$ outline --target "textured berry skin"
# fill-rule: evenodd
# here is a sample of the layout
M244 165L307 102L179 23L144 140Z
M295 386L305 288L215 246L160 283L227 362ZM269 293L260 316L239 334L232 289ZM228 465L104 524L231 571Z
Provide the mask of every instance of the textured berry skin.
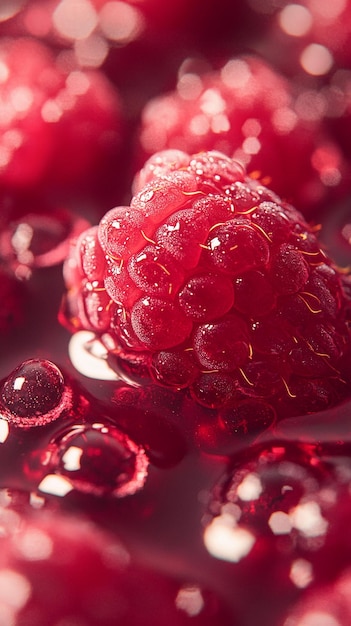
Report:
M292 206L283 202L272 192L248 177L240 164L221 153L211 152L190 156L185 153L173 151L154 155L139 174L130 206L113 208L100 222L79 237L65 265L65 278L68 289L60 319L73 330L86 329L98 332L122 362L137 359L147 367L154 381L174 389L185 389L203 407L236 411L249 400L259 400L273 416L297 415L327 408L347 395L350 337L347 322L348 302L342 288L341 277L321 248L314 230Z
M322 115L316 114L318 96L289 81L271 65L257 55L232 57L222 67L205 72L195 66L181 71L175 90L150 100L143 109L136 153L137 165L157 151L167 149L179 149L191 153L203 150L219 150L243 162L251 176L260 179L285 199L297 206L309 216L330 198L340 194L339 189L347 168L342 152L329 133ZM315 97L312 114L310 100Z

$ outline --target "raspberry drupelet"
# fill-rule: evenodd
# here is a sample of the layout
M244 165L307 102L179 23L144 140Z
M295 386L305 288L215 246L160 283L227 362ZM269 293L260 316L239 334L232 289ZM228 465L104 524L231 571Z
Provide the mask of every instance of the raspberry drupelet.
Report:
M241 163L215 151L191 155L174 150L157 153L149 159L134 181L134 195L129 206L114 208L76 240L64 268L67 291L60 314L61 321L73 331L85 329L97 334L109 350L110 364L118 369L134 364L137 374L151 378L155 383L189 395L203 407L222 411L225 421L239 420L249 401L258 413L270 414L272 419L320 411L342 400L348 393L350 353L350 304L343 289L343 275L326 255L317 238L318 227L308 225L301 213L270 190L248 177Z

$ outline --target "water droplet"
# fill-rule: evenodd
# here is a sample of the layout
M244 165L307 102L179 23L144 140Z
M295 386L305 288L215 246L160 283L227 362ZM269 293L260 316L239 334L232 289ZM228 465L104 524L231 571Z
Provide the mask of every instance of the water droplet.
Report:
M67 408L71 406L71 391L65 384L62 373L56 365L48 360L36 359L29 359L20 364L6 379L0 392L1 412L1 417L9 422L21 427L36 426L47 424L61 416Z
M81 492L99 496L104 495L112 495L118 497L122 497L133 494L142 488L147 477L148 459L143 448L134 443L125 433L113 426L100 423L95 423L88 425L76 425L72 427L49 444L50 458L47 468L50 475L59 476L69 481L73 488Z

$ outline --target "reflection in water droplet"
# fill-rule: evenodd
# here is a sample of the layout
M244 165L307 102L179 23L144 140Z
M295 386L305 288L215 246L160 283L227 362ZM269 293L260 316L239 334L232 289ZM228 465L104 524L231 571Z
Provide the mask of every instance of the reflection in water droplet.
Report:
M236 524L231 515L223 514L218 517L213 519L211 523L206 528L204 534L204 543L207 550L214 558L237 563L247 556L251 551L255 543L255 536L247 529Z
M59 476L52 474L48 474L50 475L45 476L38 487L38 491L48 494L60 497L63 497L73 490L73 487L70 481L61 476Z
M71 362L75 369L81 374L87 377L97 380L118 380L118 375L109 366L107 360L107 353L106 349L93 332L89 331L78 331L71 336L68 349Z

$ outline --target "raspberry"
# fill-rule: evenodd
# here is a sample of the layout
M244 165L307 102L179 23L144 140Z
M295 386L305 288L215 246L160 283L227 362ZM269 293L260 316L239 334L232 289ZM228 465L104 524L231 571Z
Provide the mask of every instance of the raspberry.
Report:
M211 70L202 70L195 64L185 63L179 72L178 82L174 91L159 95L147 102L143 110L135 156L136 168L156 151L170 149L175 153L182 150L191 153L201 150L219 150L243 162L252 177L268 181L270 185L279 195L301 208L309 216L332 198L340 197L340 189L345 189L342 177L348 175L349 168L341 150L335 142L322 113L318 116L317 111L326 96L295 84L278 71L275 66L257 55L252 54L229 58L224 64ZM314 98L313 112L309 115L310 101ZM274 62L278 44L273 48Z
M90 329L100 334L107 347L109 337L116 355L121 354L126 362L139 358L154 380L173 389L183 389L204 407L240 413L240 407L250 401L260 415L266 415L260 404L266 403L268 414L280 417L321 410L347 396L350 337L347 319L348 304L338 272L320 247L316 234L297 210L248 177L240 165L217 151L192 155L167 153L156 154L139 174L130 208L118 207L107 213L98 226L81 235L66 264L65 274L68 291L61 314L62 321L72 329Z
M0 146L1 166L0 177L1 185L13 189L32 189L37 185L54 184L66 189L73 184L94 182L111 157L118 153L122 127L121 103L118 93L105 77L97 71L81 71L71 66L71 72L63 69L49 47L33 39L24 38L2 38L0 49L1 78L0 95L3 111L0 124L1 136Z

